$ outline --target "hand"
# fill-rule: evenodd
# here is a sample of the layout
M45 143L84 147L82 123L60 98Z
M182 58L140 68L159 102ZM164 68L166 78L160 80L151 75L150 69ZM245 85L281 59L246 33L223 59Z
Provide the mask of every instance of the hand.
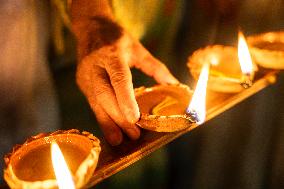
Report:
M87 97L92 109L95 113L98 121L107 141L112 145L119 145L123 139L122 131L127 134L130 138L134 140L138 139L140 135L140 131L135 124L138 120L140 116L138 105L135 99L130 68L133 67L140 69L146 74L154 78L158 83L165 84L176 84L178 82L170 73L166 66L160 62L155 58L141 45L139 41L135 39L124 31L119 39L112 43L95 50L83 58L78 68L77 75L77 81L79 85L85 93Z

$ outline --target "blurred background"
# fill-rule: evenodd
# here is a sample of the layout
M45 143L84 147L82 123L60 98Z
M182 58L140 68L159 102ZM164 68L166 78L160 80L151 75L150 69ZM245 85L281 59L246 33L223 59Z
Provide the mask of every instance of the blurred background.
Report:
M284 188L284 75L281 73L276 84L267 88L198 128L174 141L131 166L97 185L96 188L157 188L161 189L206 188L248 188L252 189L271 188ZM0 38L1 44L0 72L3 76L0 80L1 113L0 118L0 154L2 158L16 143L22 143L27 137L42 132L74 128L91 132L97 135L101 135L96 119L87 102L75 83L76 60L75 51L75 41L69 29L67 21L59 22L60 18L56 12L56 2L33 1L25 0L19 2L15 0L0 4L0 32L6 36ZM193 86L186 63L189 55L199 48L213 44L236 45L238 28L241 27L245 35L249 35L263 32L284 30L284 0L160 0L154 14L142 37L142 43L157 57L166 64L176 77L182 82ZM151 86L156 83L151 78L145 77L139 70L132 70L134 86ZM130 11L134 10L134 14L144 14L142 7L146 3L150 4L156 1L144 1L144 4L133 1L135 5ZM32 90L33 97L23 100L22 96L28 96ZM4 182L1 174L1 182L4 188ZM37 16L34 20L30 22L32 16ZM44 64L46 67L39 67L38 64ZM34 115L40 118L34 120ZM0 167L3 170L3 160ZM39 94L44 97L37 98ZM35 107L40 107L40 111Z

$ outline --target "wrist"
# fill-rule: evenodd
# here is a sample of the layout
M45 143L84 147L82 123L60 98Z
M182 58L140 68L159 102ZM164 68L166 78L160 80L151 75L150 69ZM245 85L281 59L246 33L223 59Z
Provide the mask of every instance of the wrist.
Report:
M80 60L84 57L92 52L97 50L101 48L101 47L108 46L113 44L118 40L120 39L123 34L123 30L118 24L113 21L103 17L96 16L87 21L83 21L77 24L77 26L75 22L73 25L74 32L77 38L78 58Z

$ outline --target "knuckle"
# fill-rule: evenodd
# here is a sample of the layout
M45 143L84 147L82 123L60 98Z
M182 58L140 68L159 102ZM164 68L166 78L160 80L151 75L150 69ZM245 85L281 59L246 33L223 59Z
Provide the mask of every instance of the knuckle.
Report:
M128 66L124 65L123 62L122 62L118 60L114 60L108 65L109 67L108 72L110 81L113 87L119 87L128 83L131 81L131 74Z
M102 98L100 97L107 96L109 94L109 90L107 86L103 85L101 85L94 88L94 93L96 101L98 101Z
M118 71L114 72L110 75L110 77L111 83L113 87L119 87L124 85L128 83L130 79L130 76L124 72Z

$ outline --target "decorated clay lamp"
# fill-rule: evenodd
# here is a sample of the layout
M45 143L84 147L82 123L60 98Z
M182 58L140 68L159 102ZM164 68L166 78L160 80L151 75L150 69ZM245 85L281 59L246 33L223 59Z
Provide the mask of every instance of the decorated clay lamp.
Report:
M197 79L200 72L201 68L204 64L210 64L210 70L208 84L208 88L213 91L229 93L234 93L239 92L246 88L250 86L254 77L254 73L257 69L256 65L255 65L251 59L250 54L243 35L239 32L239 39L238 48L233 47L229 46L218 45L208 46L204 48L200 49L196 51L189 57L188 62L188 66L192 75L194 79Z
M139 88L135 90L136 99L138 103L141 114L141 117L137 124L139 126L145 129L154 131L159 132L172 132L179 131L185 129L189 127L194 123L201 124L205 119L205 108L206 88L208 73L208 66L206 66L206 71L200 78L194 93L185 85L160 85L149 88Z
M73 130L61 131L45 134L41 134L32 137L25 142L25 143L14 148L12 153L5 156L6 167L4 171L4 177L6 181L11 188L19 188L48 189L60 187L60 182L67 186L69 181L65 181L69 172L71 176L70 178L74 184L74 188L83 188L87 183L93 174L96 167L101 149L99 140L91 134L87 132L80 132L74 129ZM65 162L68 167L67 173L62 176L58 178L56 170L64 170L62 161ZM62 155L57 151L62 151ZM53 167L57 165L61 167Z
M158 85L150 88L146 88L142 87L135 90L136 99L141 113L141 117L137 124L139 126L145 129L160 132L172 132L182 130L190 126L194 121L190 116L186 115L186 109L190 100L192 95L192 91L188 87L184 85Z
M284 31L281 31L277 32L271 32L250 36L247 39L247 40L250 47L251 53L253 57L257 64L261 66L261 67L275 69L284 69Z

